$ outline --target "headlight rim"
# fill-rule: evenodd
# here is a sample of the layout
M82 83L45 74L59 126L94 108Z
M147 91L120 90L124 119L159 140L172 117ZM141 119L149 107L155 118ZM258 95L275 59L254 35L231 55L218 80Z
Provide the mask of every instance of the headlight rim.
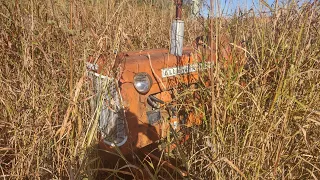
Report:
M143 94L143 95L147 94L150 90L153 83L151 76L146 72L140 72L138 73L137 73L134 75L133 82L134 87L139 94ZM148 89L144 91L138 89L137 85L136 87L137 80L135 79L139 76L145 76L148 80L149 84L148 85Z

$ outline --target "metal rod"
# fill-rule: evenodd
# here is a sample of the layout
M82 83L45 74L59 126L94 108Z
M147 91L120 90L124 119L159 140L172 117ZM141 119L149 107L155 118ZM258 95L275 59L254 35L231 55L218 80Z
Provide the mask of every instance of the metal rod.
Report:
M176 18L177 20L181 20L182 16L182 8L183 0L176 0Z
M163 102L161 99L159 99L156 97L152 95L149 95L150 99L161 104L164 104L164 100Z

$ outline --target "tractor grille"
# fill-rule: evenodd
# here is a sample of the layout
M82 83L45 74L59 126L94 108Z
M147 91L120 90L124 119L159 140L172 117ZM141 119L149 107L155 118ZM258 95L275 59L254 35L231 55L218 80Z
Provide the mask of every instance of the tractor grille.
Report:
M126 142L127 138L127 126L125 118L124 110L122 104L121 94L119 92L118 84L116 80L112 78L105 76L89 71L89 77L91 77L96 95L94 106L96 112L99 116L99 129L103 138L105 143L111 146L121 146Z

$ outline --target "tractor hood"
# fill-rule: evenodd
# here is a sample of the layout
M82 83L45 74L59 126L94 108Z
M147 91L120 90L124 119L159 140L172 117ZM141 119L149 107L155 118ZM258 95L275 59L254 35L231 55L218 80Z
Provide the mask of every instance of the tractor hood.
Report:
M171 89L175 87L182 82L186 84L194 83L198 81L198 72L209 68L211 64L210 62L205 62L201 59L209 59L207 58L202 58L195 53L191 52L194 50L191 48L184 48L183 55L180 57L175 56L168 53L168 49L159 49L142 51L138 51L123 53L118 56L116 64L120 67L120 77L119 81L124 84L125 83L133 83L135 74L143 72L149 74L152 79L152 85L151 89L148 94L152 94L157 92L164 91Z

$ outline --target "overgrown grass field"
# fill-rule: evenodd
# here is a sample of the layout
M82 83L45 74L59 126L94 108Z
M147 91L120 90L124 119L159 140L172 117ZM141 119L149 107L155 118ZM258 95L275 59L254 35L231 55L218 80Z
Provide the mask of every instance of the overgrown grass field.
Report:
M90 100L93 95L85 75L85 63L88 56L98 57L102 52L115 59L115 52L160 48L169 48L170 36L170 26L175 14L175 7L173 1L133 0L83 1L39 0L23 1L1 1L0 14L0 178L5 179L97 179L98 170L117 176L123 168L103 169L101 160L96 152L97 129L94 125L94 113L90 106ZM194 127L191 134L191 139L169 155L163 155L180 160L177 168L187 170L189 179L318 179L320 175L320 11L320 3L316 1L312 3L299 3L293 2L271 6L264 6L268 13L260 11L237 13L230 17L222 17L215 13L212 32L218 36L227 35L231 40L230 46L244 54L246 63L239 68L225 68L216 66L211 77L215 85L209 89L203 89L201 93L212 108L201 126ZM210 21L205 18L189 18L189 6L185 4L183 18L185 22L185 44L190 46L196 37L209 34ZM146 168L154 167L147 179L173 179L182 177L170 176L165 170L162 164L151 166L128 164L127 167L133 167L142 171ZM233 56L234 62L243 61L243 56ZM137 179L142 178L133 173L132 177ZM240 47L237 42L243 42Z

